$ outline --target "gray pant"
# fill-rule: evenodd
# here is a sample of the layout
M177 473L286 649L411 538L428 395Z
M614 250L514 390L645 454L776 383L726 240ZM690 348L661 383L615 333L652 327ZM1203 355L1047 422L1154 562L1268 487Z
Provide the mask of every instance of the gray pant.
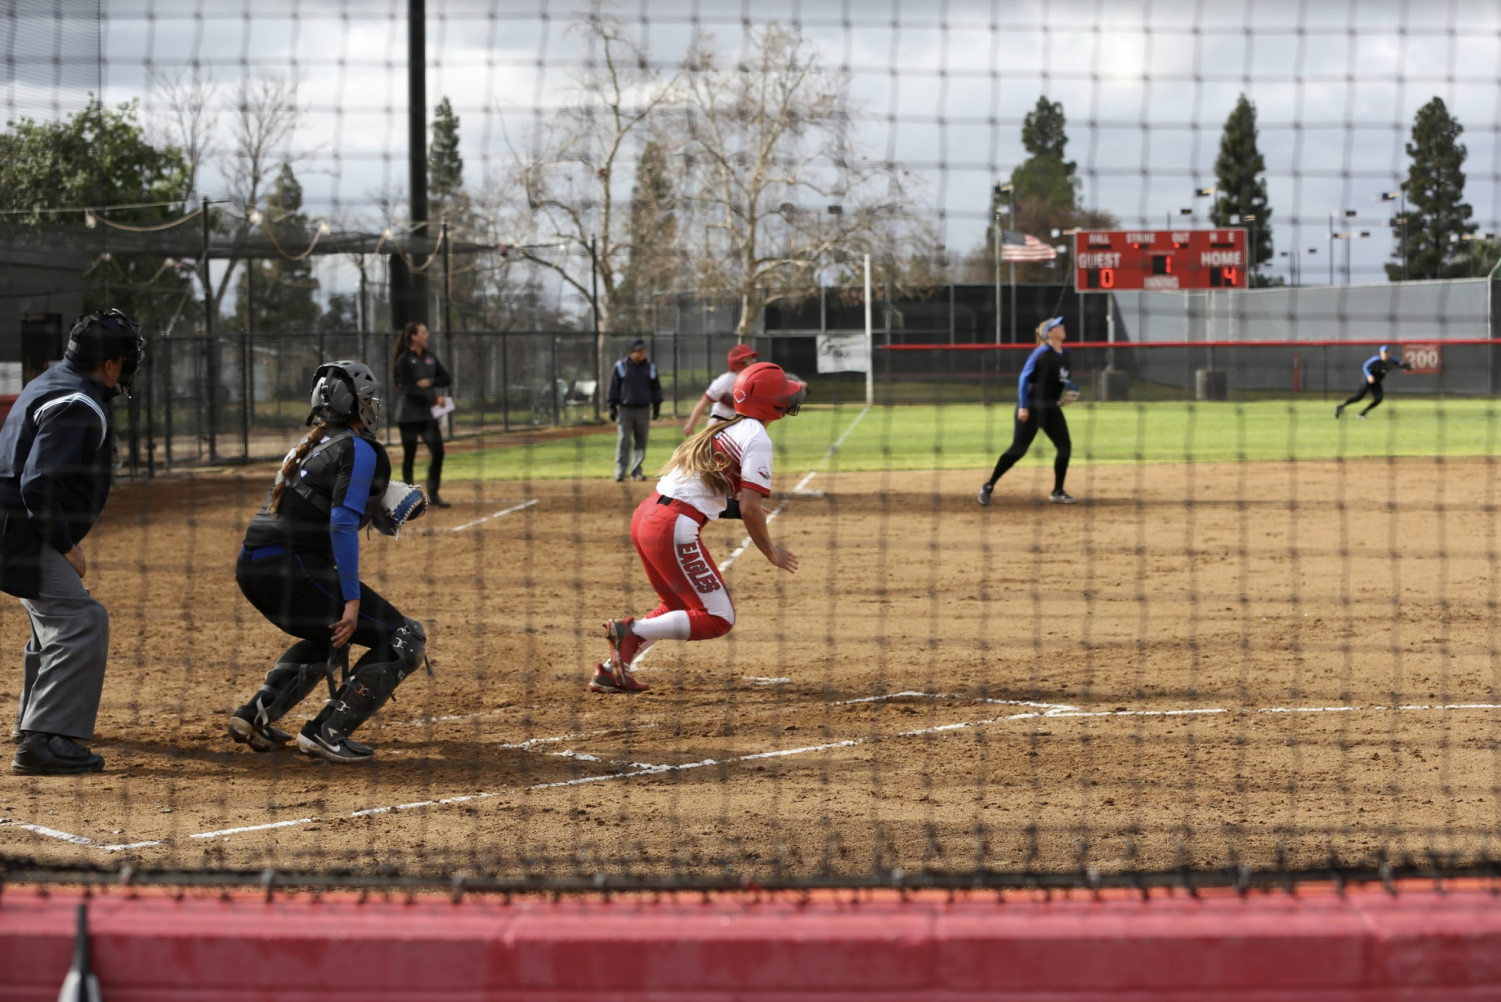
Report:
M620 406L618 423L619 433L616 456L615 475L617 479L624 477L628 470L627 464L629 459L629 473L633 476L642 474L650 423L651 406Z
M24 671L17 716L18 729L56 734L83 740L92 739L104 682L109 638L109 617L104 605L92 598L74 568L54 549L44 544L41 555L41 594L37 598L20 600L29 617L32 631L24 653Z

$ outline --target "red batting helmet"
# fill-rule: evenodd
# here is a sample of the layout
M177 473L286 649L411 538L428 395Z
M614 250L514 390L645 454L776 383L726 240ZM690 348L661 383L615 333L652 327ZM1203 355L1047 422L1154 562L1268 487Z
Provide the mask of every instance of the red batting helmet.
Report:
M784 416L797 414L806 395L807 385L789 377L779 365L767 362L759 362L744 369L737 377L733 388L734 408L738 414L768 423Z
M728 366L731 371L739 372L761 356L750 345L742 344L737 344L729 350L727 358Z

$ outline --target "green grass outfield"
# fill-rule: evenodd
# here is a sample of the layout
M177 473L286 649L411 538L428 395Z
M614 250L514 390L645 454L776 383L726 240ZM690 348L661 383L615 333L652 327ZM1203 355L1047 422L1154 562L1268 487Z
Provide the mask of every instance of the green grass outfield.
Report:
M1303 402L1078 404L1067 410L1074 448L1073 463L1274 461L1403 456L1465 456L1493 454L1497 443L1497 401L1408 399L1390 396L1365 422L1348 412L1339 422L1333 418L1333 403ZM1012 437L1012 407L967 405L872 408L846 438L830 466L849 471L960 469L988 470ZM574 438L452 454L444 470L448 478L511 480L609 476L613 470L615 434L613 426ZM862 411L852 407L807 409L797 417L772 424L778 470L802 473L814 467ZM681 438L677 425L654 427L645 468L653 476ZM1041 434L1023 464L1051 463L1054 449Z

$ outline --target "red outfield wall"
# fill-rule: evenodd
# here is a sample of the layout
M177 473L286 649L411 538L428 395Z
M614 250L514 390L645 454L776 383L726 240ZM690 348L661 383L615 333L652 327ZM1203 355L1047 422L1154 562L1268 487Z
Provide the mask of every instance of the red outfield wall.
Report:
M1488 885L1455 883L1442 895L1428 886L1402 888L1395 898L1376 888L1339 895L1328 889L1302 888L1296 896L1268 893L1126 897L994 895L950 902L944 896L818 895L801 904L794 898L723 895L713 899L515 900L359 900L341 896L279 898L187 896L112 891L89 901L94 963L106 1002L279 999L364 1002L400 999L847 999L1005 999L1059 1002L1104 998L1141 1000L1420 1000L1501 998L1501 902ZM53 1002L69 964L78 895L9 888L0 897L0 999Z

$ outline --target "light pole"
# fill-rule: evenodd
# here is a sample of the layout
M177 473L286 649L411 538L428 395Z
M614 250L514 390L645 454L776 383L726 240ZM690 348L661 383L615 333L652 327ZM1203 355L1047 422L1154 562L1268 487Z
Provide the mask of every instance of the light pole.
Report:
M993 227L994 290L995 324L995 343L999 345L1003 340L1003 315L1001 303L1002 257L1003 238L1002 233L1002 218L1005 207L998 205L1001 187L998 183L993 190L993 211L992 215Z
M1192 208L1180 208L1176 214L1180 216L1190 216L1194 213ZM1166 214L1167 226L1169 230L1173 229L1173 213L1170 209Z
M1249 252L1250 273L1253 279L1259 275L1259 260L1257 238L1258 234L1257 221L1257 215L1253 213L1242 213L1240 218L1241 223L1251 223L1251 241Z
M1399 201L1399 218L1401 226L1401 240L1402 272L1403 282L1408 280L1407 224L1407 219L1405 203L1405 189L1398 188L1398 190L1382 193L1379 197L1382 202Z
M1345 241L1346 253L1345 273L1344 277L1346 286L1351 284L1351 249L1350 242L1356 238L1365 238L1370 236L1370 231L1338 231L1331 234L1331 239L1337 239ZM1331 247L1331 270L1332 272L1333 261L1332 244Z
M1490 233L1480 234L1476 233L1470 234L1462 234L1459 239L1468 243L1467 254L1470 262L1472 278L1476 276L1476 261L1475 256L1474 241L1488 241L1494 239L1494 234Z

